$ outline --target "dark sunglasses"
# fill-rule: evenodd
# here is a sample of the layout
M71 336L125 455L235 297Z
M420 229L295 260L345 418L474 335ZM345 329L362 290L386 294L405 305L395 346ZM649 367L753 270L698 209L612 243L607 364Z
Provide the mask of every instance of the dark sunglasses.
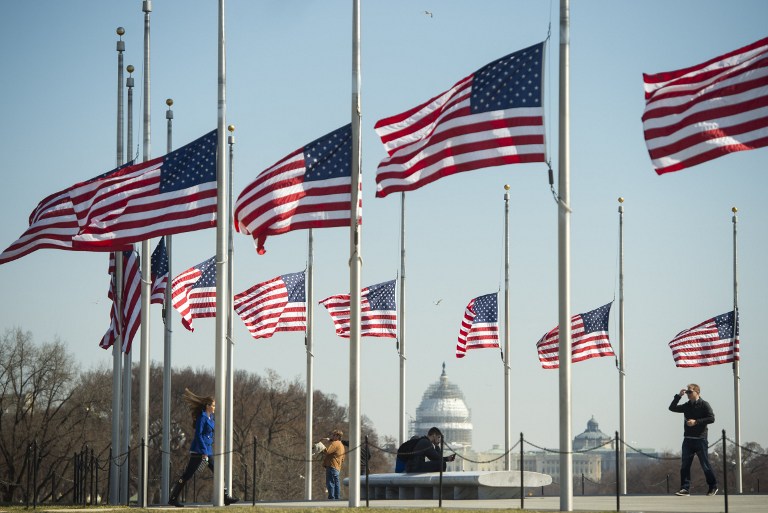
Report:
M686 390L685 393L688 394L689 394L693 393L693 390Z

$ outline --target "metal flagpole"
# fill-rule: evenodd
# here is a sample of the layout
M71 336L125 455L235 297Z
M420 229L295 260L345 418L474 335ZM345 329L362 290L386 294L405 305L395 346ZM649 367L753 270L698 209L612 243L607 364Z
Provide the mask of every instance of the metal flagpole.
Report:
M352 121L351 204L350 255L350 362L349 397L349 436L350 450L359 449L361 444L360 395L359 387L360 373L360 346L361 304L360 277L362 265L359 214L361 159L361 107L360 34L360 0L353 0L353 37L352 76L353 80L351 113ZM349 507L359 507L360 497L360 459L359 454L349 459Z
M127 504L130 497L128 453L131 441L132 395L132 354L129 350L123 354L122 415L122 431L120 453L126 456L121 465L120 480L120 504ZM134 70L133 65L128 65L125 70L130 74L126 81L126 86L128 90L127 99L127 145L128 162L132 160L133 154L133 95L134 79L130 75ZM122 337L120 337L120 345L122 349ZM122 315L117 318L122 319ZM119 253L122 260L122 255Z
M305 500L312 500L312 470L313 464L312 455L313 433L313 318L314 309L313 290L313 262L314 258L313 249L313 229L309 228L308 233L308 259L306 280L306 324L305 344L306 352L306 394L305 461Z
M510 334L510 306L509 273L510 266L509 255L509 203L510 197L509 193L510 185L505 185L504 201L505 205L504 252L505 281L504 304L504 353L503 357L504 369L505 423L505 469L508 471L512 470L512 458L511 449L512 445L511 428L511 379L510 356L511 347Z
M119 502L119 467L117 463L118 450L120 446L120 411L122 376L122 352L121 335L122 331L118 330L118 336L113 345L112 408L111 442L113 456L110 461L110 474L109 501L111 505ZM121 166L124 162L123 133L123 53L125 49L125 42L121 39L125 32L124 27L117 27L116 32L120 38L117 42L116 49L118 53L117 106L116 167ZM122 286L119 295L117 284L122 282L122 265L118 265L118 255L122 256L122 252L115 252L115 274L114 278L115 306L118 307L117 312L122 312L118 299L122 297ZM119 322L120 315L114 321ZM118 283L118 269L120 270ZM118 323L118 328L123 327ZM119 262L122 264L122 257Z
M150 353L149 315L151 288L151 253L149 240L143 240L141 244L141 344L139 379L140 388L139 409L139 440L146 444L149 439L149 375ZM143 136L143 162L149 161L151 157L150 118L150 24L151 0L143 0L144 22L144 47L143 114L144 131ZM138 507L147 507L148 477L148 457L140 459L139 476Z
M171 321L171 283L172 271L171 266L172 236L166 234L165 238L168 272L168 279L166 284L163 311L164 333L163 386L162 439L162 457L160 499L161 504L167 504L169 499L170 477L170 425L171 403L171 376L172 370L171 361L172 355L171 338L172 334ZM166 152L170 153L173 148L172 140L173 100L169 98L165 101L168 108L166 112L167 126L167 145Z
M733 367L734 391L735 419L735 446L734 450L736 458L735 479L736 483L736 494L743 494L742 481L742 458L740 428L740 387L739 360L734 356ZM738 290L737 267L737 207L732 207L733 237L733 277L734 299L734 342L738 334Z
M619 468L620 480L619 485L621 494L626 495L627 491L626 440L626 432L625 379L626 375L625 368L624 327L624 253L623 234L624 198L619 196L618 200L620 204L618 208L619 216L619 407L620 413L619 428L620 440L618 449L619 451Z
M215 431L214 438L214 446L220 454L225 445L225 433L227 432L226 375L229 371L226 359L226 334L229 314L227 298L230 294L228 288L228 232L226 220L230 217L228 195L227 154L225 150L225 116L226 112L225 93L226 86L225 71L225 40L224 19L225 11L224 0L218 1L218 84L217 181L216 278L216 330L215 353L215 395L218 408L218 418L223 421ZM223 458L216 456L214 460L213 495L213 507L224 506L224 477Z
M559 178L558 254L559 268L558 276L559 288L559 382L560 482L560 511L573 511L573 502L571 416L571 367L570 282L570 170L569 91L569 47L570 29L569 0L560 0L560 42L559 65Z
M401 268L399 285L400 289L399 298L399 346L400 371L399 414L399 437L398 446L406 441L408 434L406 426L405 403L406 405L406 355L405 351L406 329L405 321L406 317L405 298L406 274L405 223L405 203L406 201L405 192L401 192L401 225L400 229L401 247L400 264Z
M227 305L227 319L226 356L227 365L226 380L226 415L224 475L224 489L232 493L233 421L233 379L234 335L233 294L234 286L233 282L234 232L234 216L228 215L228 293L226 297ZM229 181L228 185L229 205L234 205L233 189L234 171L234 152L233 148L235 143L234 134L235 126L231 124L227 127L230 133L228 137L229 153Z

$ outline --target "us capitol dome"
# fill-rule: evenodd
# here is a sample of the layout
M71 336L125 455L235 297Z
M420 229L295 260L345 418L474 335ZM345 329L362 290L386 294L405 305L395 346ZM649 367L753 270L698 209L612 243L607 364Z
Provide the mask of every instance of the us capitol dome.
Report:
M431 427L436 426L442 431L445 440L453 449L467 448L471 447L473 426L471 420L471 413L465 402L463 394L458 386L448 381L445 369L445 363L443 363L439 381L430 385L424 393L420 404L417 408L415 418L411 424L411 435L425 435Z

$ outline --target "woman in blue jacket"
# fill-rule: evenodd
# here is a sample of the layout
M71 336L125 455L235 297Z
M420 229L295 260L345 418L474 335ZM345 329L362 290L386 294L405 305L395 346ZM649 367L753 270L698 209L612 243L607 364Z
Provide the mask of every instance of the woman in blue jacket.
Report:
M186 469L174 485L170 494L169 505L183 507L178 498L187 481L192 478L196 471L206 466L213 472L214 468L212 448L215 428L215 398L211 396L200 397L185 388L184 399L187 403L193 420L194 434L190 448L190 458ZM224 501L226 505L238 502L237 498L230 497L225 490Z

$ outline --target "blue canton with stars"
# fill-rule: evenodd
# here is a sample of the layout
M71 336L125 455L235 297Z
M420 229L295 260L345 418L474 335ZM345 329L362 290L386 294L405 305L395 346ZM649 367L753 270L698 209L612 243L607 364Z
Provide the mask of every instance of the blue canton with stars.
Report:
M303 149L306 171L304 177L304 182L351 176L352 135L351 124L348 124L308 144Z
M301 303L305 302L305 274L302 270L302 272L287 274L281 276L288 292L288 302L297 303Z
M207 288L216 287L216 267L215 256L194 267L201 271L202 275L195 284L191 287L192 289L199 288Z
M732 339L734 336L734 312L732 311L730 312L716 316L714 319L718 332L718 338L722 340Z
M472 322L475 323L496 323L498 320L498 305L497 294L493 293L477 297L475 300L474 305L475 316Z
M609 303L587 313L580 314L584 325L584 334L600 331L607 332L609 328L609 314L612 303Z
M483 67L474 74L470 103L470 112L477 113L523 107L542 107L542 76L544 53L544 42L538 44L505 56Z
M163 238L161 238L156 248L153 252L151 258L151 268L153 279L157 277L161 277L168 274L168 260L166 246Z
M161 169L160 188L160 193L164 193L182 190L199 184L216 181L216 164L217 130L213 130L202 137L166 155Z
M371 310L396 310L395 293L395 280L389 281L374 285L368 287L367 299Z

